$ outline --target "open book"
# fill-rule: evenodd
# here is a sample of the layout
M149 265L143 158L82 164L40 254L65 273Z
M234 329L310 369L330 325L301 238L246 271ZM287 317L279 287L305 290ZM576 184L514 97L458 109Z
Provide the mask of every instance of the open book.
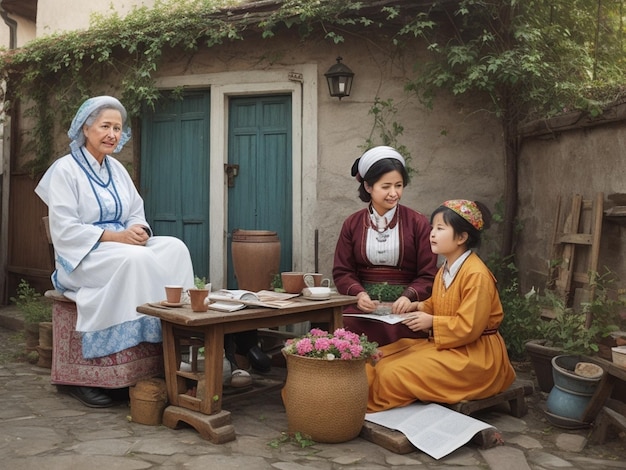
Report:
M246 290L236 290L222 289L209 294L209 298L212 302L209 306L210 309L225 311L234 311L242 309L247 306L251 306L275 308L282 308L290 306L294 304L293 298L298 297L299 294L282 293L266 290L262 290L258 292L254 292Z

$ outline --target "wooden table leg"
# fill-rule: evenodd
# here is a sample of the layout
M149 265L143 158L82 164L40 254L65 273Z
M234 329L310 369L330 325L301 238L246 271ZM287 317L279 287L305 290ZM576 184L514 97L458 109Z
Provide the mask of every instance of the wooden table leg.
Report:
M210 415L206 415L202 413L177 406L168 406L165 410L163 416L163 424L173 429L177 429L181 421L188 424L198 431L202 438L210 441L215 444L222 444L236 439L234 427L231 423L231 419L230 412L224 411Z
M342 306L332 308L332 318L329 327L331 333L337 329L343 327L343 306Z
M174 333L174 324L162 320L163 351L164 359L164 370L168 399L170 404L177 405L179 404L178 395L178 379L177 372L180 365L177 360L177 357L180 346L177 344Z
M202 413L209 415L217 413L221 411L223 395L223 368L224 346L224 333L222 325L209 325L204 328L205 352L205 382L204 397L198 397L202 399L201 408Z

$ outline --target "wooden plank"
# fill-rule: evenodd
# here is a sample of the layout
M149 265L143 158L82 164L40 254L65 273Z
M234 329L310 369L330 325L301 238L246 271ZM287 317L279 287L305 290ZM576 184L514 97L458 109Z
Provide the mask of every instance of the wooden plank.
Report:
M592 211L593 223L593 227L592 231L593 235L593 241L591 247L591 257L588 272L595 273L598 271L598 266L600 250L600 242L602 227L604 199L604 192L597 192L596 199ZM585 327L590 328L592 320L592 313L587 311ZM595 298L595 284L591 285L590 299Z
M446 406L455 411L466 415L507 402L509 403L511 415L519 418L525 415L528 409L524 397L534 392L534 387L531 381L516 380L506 391L485 399L466 401ZM398 431L366 421L360 433L361 437L395 453L402 454L413 452L415 448L404 434ZM502 444L502 437L496 428L492 427L482 431L473 437L472 442L484 449Z
M366 421L363 426L360 433L360 437L376 444L392 452L399 454L406 454L415 451L416 449L404 434L398 431L373 423ZM504 443L501 434L496 427L490 427L477 433L470 441L483 449L488 449Z
M562 234L558 237L558 243L574 244L583 245L591 245L593 239L591 234L576 233L568 233Z
M614 410L608 407L603 407L598 416L588 441L593 444L603 444L607 439L610 428L618 428L622 433L626 432L626 417Z
M572 197L569 212L563 215L560 198L557 205L557 217L555 221L555 229L553 233L553 251L552 260L558 260L561 264L555 269L556 275L551 277L556 293L565 301L567 306L571 306L574 299L573 291L573 284L580 284L590 289L590 300L595 295L589 273L597 272L600 248L600 243L603 215L604 193L598 192L593 199L584 200L581 195L577 194ZM589 314L585 322L588 328L592 320ZM581 248L586 250L580 252ZM581 264L585 264L583 269Z

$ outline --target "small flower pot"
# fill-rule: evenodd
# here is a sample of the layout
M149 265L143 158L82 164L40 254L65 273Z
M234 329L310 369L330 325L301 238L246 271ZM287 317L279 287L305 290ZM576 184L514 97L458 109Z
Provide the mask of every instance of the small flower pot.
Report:
M194 312L204 312L208 311L208 302L206 302L209 293L209 289L189 289L188 291L190 299L191 307Z

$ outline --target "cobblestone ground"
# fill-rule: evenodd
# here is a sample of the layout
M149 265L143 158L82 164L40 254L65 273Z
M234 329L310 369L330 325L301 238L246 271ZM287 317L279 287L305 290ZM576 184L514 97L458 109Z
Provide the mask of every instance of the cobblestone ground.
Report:
M293 470L388 469L539 470L558 469L602 470L617 468L626 469L626 437L615 436L604 445L591 445L586 442L590 429L566 430L554 427L546 421L543 412L547 395L538 391L527 397L530 412L521 419L511 417L505 409L493 409L475 416L499 429L504 439L504 445L484 450L471 443L438 461L417 450L408 454L398 455L361 438L340 444L316 444L302 449L293 442L279 443L281 432L286 430L287 424L279 392L275 390L264 395L230 404L237 440L217 446L200 438L193 428L174 430L161 426L146 426L128 421L129 405L123 401L115 407L101 410L87 408L49 384L49 371L35 365L24 352L25 344L22 333L0 327L0 394L3 406L0 410L0 467L15 470L38 468L53 469L82 468L139 469L166 468L176 469L209 467L229 470L237 468ZM515 364L520 378L532 379L530 366L525 364Z

